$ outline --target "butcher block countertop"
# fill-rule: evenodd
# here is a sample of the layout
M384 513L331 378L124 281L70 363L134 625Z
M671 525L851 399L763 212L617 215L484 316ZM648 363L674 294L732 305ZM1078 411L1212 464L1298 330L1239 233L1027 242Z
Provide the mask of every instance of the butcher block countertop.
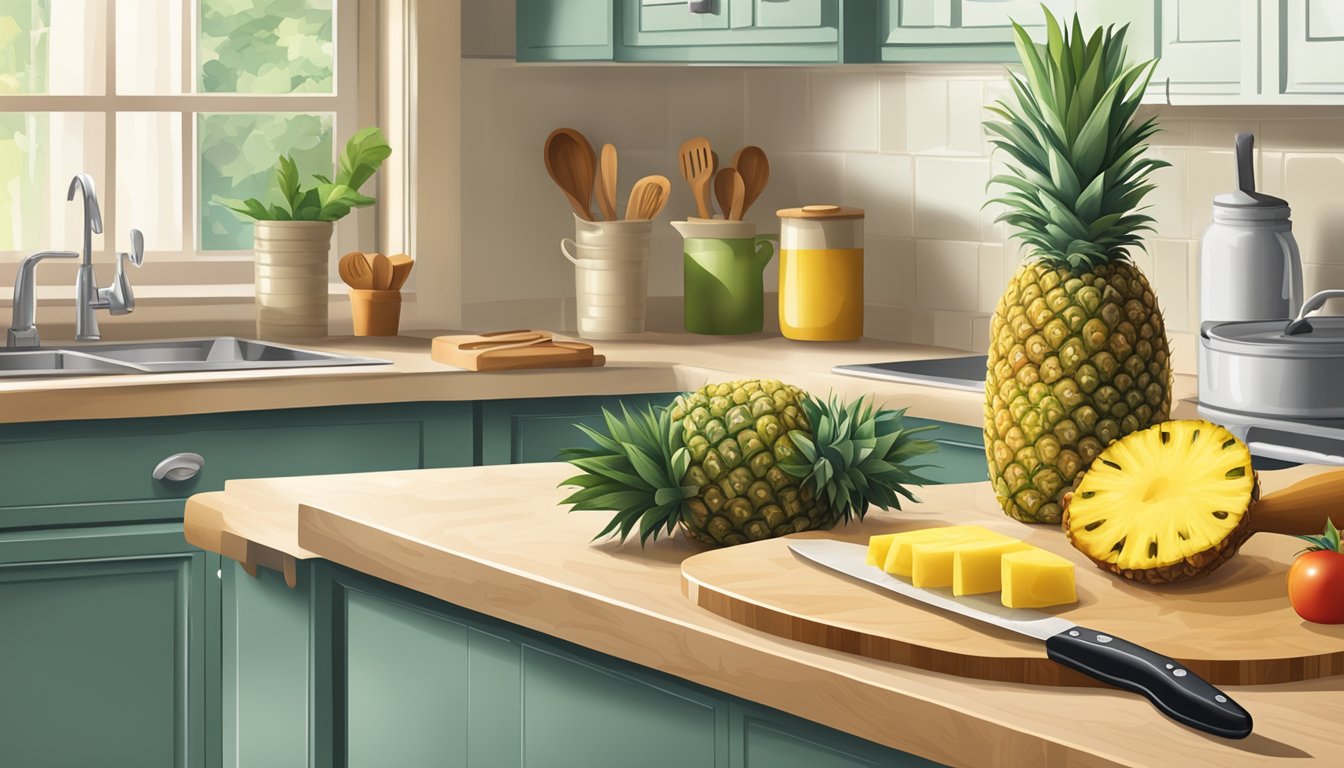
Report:
M304 368L284 370L111 375L37 379L0 379L0 423L143 417L381 403L491 400L517 398L639 394L692 390L708 382L737 378L776 377L822 395L829 391L849 397L869 394L896 407L909 407L912 416L971 425L982 423L982 394L840 376L829 372L836 365L947 357L968 354L954 350L866 339L855 342L796 342L771 334L717 337L677 333L646 333L633 340L592 342L596 352L607 357L606 367L497 372L470 372L431 360L431 338L446 331L395 337L334 337L296 342L292 346L388 360L390 365ZM1195 378L1176 376L1173 401L1196 396Z
M1201 734L1165 719L1142 697L1106 688L1041 686L958 677L832 650L752 630L697 606L684 591L681 563L702 551L678 535L648 545L591 539L604 526L604 512L567 513L558 503L566 492L557 487L573 470L564 464L532 464L229 482L224 491L193 496L186 507L185 530L190 543L248 563L294 572L293 559L318 557L479 612L812 720L941 763L970 766L1338 766L1344 751L1344 677L1227 689L1255 718L1255 732L1245 740L1231 741ZM925 502L901 512L872 512L865 522L835 532L853 540L908 525L911 520L952 521L993 508L988 483L927 487L919 492ZM1299 543L1287 537L1261 535L1247 543L1238 558L1252 558L1259 568L1285 569ZM1302 467L1261 474L1266 494L1321 470ZM1036 542L1057 532L1033 527L1022 532ZM1106 629L1098 615L1092 627Z

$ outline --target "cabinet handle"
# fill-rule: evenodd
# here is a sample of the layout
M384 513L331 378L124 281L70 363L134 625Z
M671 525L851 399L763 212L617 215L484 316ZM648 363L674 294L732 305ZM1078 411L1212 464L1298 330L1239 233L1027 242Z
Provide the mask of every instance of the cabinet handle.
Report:
M195 477L203 467L205 462L201 455L194 453L178 453L167 457L157 464L152 473L153 480L180 482L189 480Z
M688 0L688 9L691 14L708 14L713 13L713 0Z

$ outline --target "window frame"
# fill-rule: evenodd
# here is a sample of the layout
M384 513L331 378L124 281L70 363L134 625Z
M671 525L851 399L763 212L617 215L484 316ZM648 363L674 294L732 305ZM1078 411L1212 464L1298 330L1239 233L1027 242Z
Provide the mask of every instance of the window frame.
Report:
M253 283L252 250L204 250L200 249L201 209L210 202L200 199L197 137L198 117L200 113L327 113L333 115L333 164L350 134L376 120L374 93L379 76L375 0L333 0L333 91L328 94L238 94L197 92L196 47L198 36L198 0L182 0L181 93L160 95L118 94L116 78L117 0L105 0L103 95L12 94L0 98L0 109L6 112L102 113L104 121L103 169L89 168L95 175L104 227L103 244L92 251L95 264L114 263L117 233L136 225L134 221L122 221L115 199L117 184L117 113L122 112L172 113L181 121L182 248L175 250L156 250L145 253L146 265L163 265L163 279L141 280L151 290L140 293L169 298L238 297L241 287ZM336 223L332 246L335 253L359 249L359 244L376 242L378 219L366 209L357 209ZM30 251L61 248L69 243L44 243L31 249L0 251L0 266L6 278L2 286L11 286L18 262ZM39 283L46 285L65 284L65 280L44 279L39 271ZM338 282L333 258L329 280ZM49 292L39 288L39 298Z

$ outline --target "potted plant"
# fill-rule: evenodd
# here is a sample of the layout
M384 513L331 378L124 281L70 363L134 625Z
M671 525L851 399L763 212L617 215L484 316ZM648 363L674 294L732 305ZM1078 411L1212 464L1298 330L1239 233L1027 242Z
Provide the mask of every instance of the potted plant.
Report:
M327 335L327 306L328 262L334 223L355 208L372 205L376 199L358 192L392 152L379 128L369 127L354 134L344 147L334 179L314 173L315 185L303 187L295 161L288 155L280 155L274 168L272 183L261 201L255 198L239 200L216 197L211 202L231 209L238 217L255 221L254 240L258 338L295 338Z

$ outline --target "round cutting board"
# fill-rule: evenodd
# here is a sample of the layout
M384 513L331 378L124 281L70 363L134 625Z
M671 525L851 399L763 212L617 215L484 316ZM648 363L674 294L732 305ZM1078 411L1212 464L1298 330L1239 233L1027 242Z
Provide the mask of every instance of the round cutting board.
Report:
M1076 563L1077 604L1042 611L1093 629L1118 636L1174 658L1215 685L1248 685L1292 682L1344 673L1344 627L1306 623L1293 612L1286 595L1286 570L1303 542L1292 537L1267 534L1254 535L1235 557L1205 579L1161 588L1130 582L1099 570L1071 547L1059 529L1017 523L997 511L991 494L969 494L978 485L922 488L923 503L909 516L870 514L865 523L831 531L800 534L798 538L826 538L865 543L870 535L941 525L976 523L1067 557ZM682 591L699 606L746 626L793 640L947 674L991 680L1049 685L1098 685L1094 681L1047 659L1043 643L987 624L949 614L817 566L787 550L787 539L775 539L700 553L682 563Z

